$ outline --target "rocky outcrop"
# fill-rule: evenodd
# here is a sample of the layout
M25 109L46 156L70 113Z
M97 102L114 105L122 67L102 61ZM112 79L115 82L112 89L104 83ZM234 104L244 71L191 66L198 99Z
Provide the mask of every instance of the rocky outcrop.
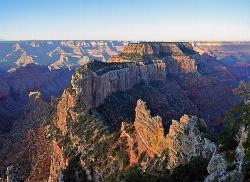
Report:
M166 148L166 141L165 139L163 126L161 117L158 116L152 117L150 113L150 110L147 109L146 104L141 100L137 100L137 105L135 111L136 112L134 125L135 129L137 135L136 135L138 143L138 149L140 154L144 151L146 151L149 156L160 155Z
M69 114L69 110L75 107L77 102L77 100L74 96L70 95L70 94L66 89L63 94L60 102L58 103L57 108L55 123L55 126L60 129L62 135L65 135L67 131L67 118Z
M48 182L50 182L59 181L59 182L63 181L63 177L62 173L64 169L65 169L68 164L66 163L68 163L67 159L63 156L62 149L59 147L57 142L56 141L52 141L52 146L51 144L52 151L52 155L50 169L50 174Z
M113 65L109 63L108 67L105 67L106 63L95 63L90 63L83 67L84 70L79 69L72 78L71 83L71 89L66 89L63 94L62 98L57 107L57 110L55 126L60 129L61 133L65 135L67 131L67 117L69 112L72 118L74 118L75 113L69 110L79 104L87 110L95 108L99 106L103 103L107 96L115 92L121 91L125 91L133 88L136 84L152 82L158 80L166 80L165 64L161 62L157 62L153 64L144 65L128 64L118 64ZM110 69L107 71L104 69L106 68Z
M36 62L32 59L34 58L26 54L28 53L24 52L21 56L15 63L19 66L25 66L29 64L35 63Z
M152 117L144 102L140 100L138 100L136 108L136 115L134 125L134 132L136 137L131 137L133 136L128 134L125 135L126 128L125 130L126 125L122 124L122 135L126 137L130 145L128 146L133 146L136 142L139 157L144 152L150 157L158 156L159 157L165 152L168 157L168 168L171 170L180 165L188 163L192 157L198 156L202 156L206 158L210 157L216 149L215 144L210 141L203 136L202 132L199 132L198 125L205 127L204 121L197 118L197 117L185 115L180 118L180 121L173 120L167 135L164 134L164 129L162 125L162 119L158 116ZM138 159L135 154L136 152L130 149L130 163L135 163ZM135 138L133 142L132 138Z
M215 150L207 167L207 168L209 175L206 177L205 182L211 182L217 179L217 180L222 181L229 181L227 180L236 181L243 181L243 168L245 153L244 143L247 141L248 132L250 131L243 126L241 126L239 130L237 135L238 145L235 151L234 150L235 156L235 160L231 161L227 160L226 155L225 157L225 152L220 152L217 150Z
M60 56L59 60L58 60L52 64L49 65L49 68L55 70L57 70L65 68L72 69L73 65L74 67L73 63L71 63L68 57L67 57L63 54L61 55Z
M202 156L205 158L209 158L212 154L216 148L215 144L208 140L209 139L204 138L202 132L199 131L198 126L198 125L202 125L205 126L205 122L193 116L192 116L185 115L180 118L180 121L178 121L172 120L172 124L170 126L169 132L166 137L166 141L168 148L169 157L169 161L168 165L170 169L173 169L181 164L184 164L190 161L191 157L198 156Z
M195 60L186 55L172 55L172 57L168 60L166 62L168 66L168 72L171 73L177 74L180 73L197 73L197 64Z

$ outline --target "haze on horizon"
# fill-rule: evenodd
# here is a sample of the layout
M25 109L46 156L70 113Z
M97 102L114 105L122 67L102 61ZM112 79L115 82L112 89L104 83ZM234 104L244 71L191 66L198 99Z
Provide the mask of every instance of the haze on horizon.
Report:
M70 40L134 40L157 41L250 41L250 1L246 0L153 0L124 0L122 1L112 0L23 0L2 0L0 5L0 39L7 40L61 40L65 39Z

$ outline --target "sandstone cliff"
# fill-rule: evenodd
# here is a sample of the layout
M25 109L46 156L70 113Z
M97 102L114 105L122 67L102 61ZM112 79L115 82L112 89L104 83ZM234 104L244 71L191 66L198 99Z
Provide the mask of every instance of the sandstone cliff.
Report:
M146 151L150 156L159 155L166 149L166 145L165 141L164 130L161 117L158 116L154 117L151 116L150 112L151 111L146 108L146 104L142 101L138 99L137 104L135 111L136 112L134 125L137 137L138 143L138 149L142 154L142 151Z
M105 98L111 94L118 91L124 91L128 90L132 88L137 84L143 83L147 83L158 80L165 80L166 76L166 68L165 63L161 62L154 62L153 64L139 65L131 63L124 64L106 65L109 66L95 71L91 71L91 70L86 73L79 71L76 73L72 80L72 88L77 94L81 95L80 101L82 105L86 107L86 109L91 109L96 107L103 103ZM96 63L101 65L106 66L105 64L101 63Z

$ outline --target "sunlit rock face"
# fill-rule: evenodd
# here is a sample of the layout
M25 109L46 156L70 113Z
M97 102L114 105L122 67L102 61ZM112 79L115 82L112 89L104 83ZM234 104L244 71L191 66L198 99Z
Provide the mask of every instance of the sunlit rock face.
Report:
M57 108L55 124L56 127L59 128L63 136L64 135L65 135L67 131L67 118L69 110L75 107L77 102L77 98L73 96L66 90L65 90L63 94L60 102L58 103Z
M148 155L152 156L156 154L157 155L159 155L165 150L166 146L165 138L164 134L164 130L162 125L162 121L161 117L157 116L156 117L152 117L150 113L150 110L147 109L146 104L146 103L141 100L138 100L137 103L135 111L135 120L134 124L135 130L137 134L138 146L139 152L140 150L142 154L142 151L146 151Z
M110 62L128 62L135 61L133 62L142 61L148 62L151 59L158 59L162 60L166 63L167 67L167 73L171 73L175 74L182 73L197 73L197 65L196 61L191 57L196 54L195 50L194 52L190 43L178 43L158 42L144 42L140 43L132 43L124 47L123 51L120 56L114 56L109 59Z
M62 171L66 168L68 162L66 158L63 155L62 149L59 147L57 142L55 141L53 141L51 145L52 153L50 169L50 173L49 177L48 182L61 181L63 181Z

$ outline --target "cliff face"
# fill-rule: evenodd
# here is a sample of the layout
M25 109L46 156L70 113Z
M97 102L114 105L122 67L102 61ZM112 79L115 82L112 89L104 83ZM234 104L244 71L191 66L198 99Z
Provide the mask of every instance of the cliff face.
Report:
M151 55L155 53L151 45L152 44L146 43L136 43L134 44L129 44L128 46L124 46L123 51L121 51L125 54L138 54L142 56L145 55Z
M87 109L91 109L97 107L104 102L105 98L111 94L118 91L124 91L128 90L132 88L137 84L143 83L147 83L158 80L162 80L162 81L166 79L166 68L165 63L161 62L155 62L152 64L143 65L139 65L132 63L126 64L120 64L109 67L110 71L105 71L105 67L95 71L90 71L86 73L81 73L79 70L72 79L72 88L77 94L81 96L80 101ZM97 64L103 64L102 62Z
M28 178L27 177L26 182L41 181L45 181L47 180L50 173L51 157L50 152L51 148L49 143L46 138L46 129L44 128L39 128L36 130L29 130L28 133L27 139L29 143L28 148L29 154L29 158L31 162L31 170L30 170Z

